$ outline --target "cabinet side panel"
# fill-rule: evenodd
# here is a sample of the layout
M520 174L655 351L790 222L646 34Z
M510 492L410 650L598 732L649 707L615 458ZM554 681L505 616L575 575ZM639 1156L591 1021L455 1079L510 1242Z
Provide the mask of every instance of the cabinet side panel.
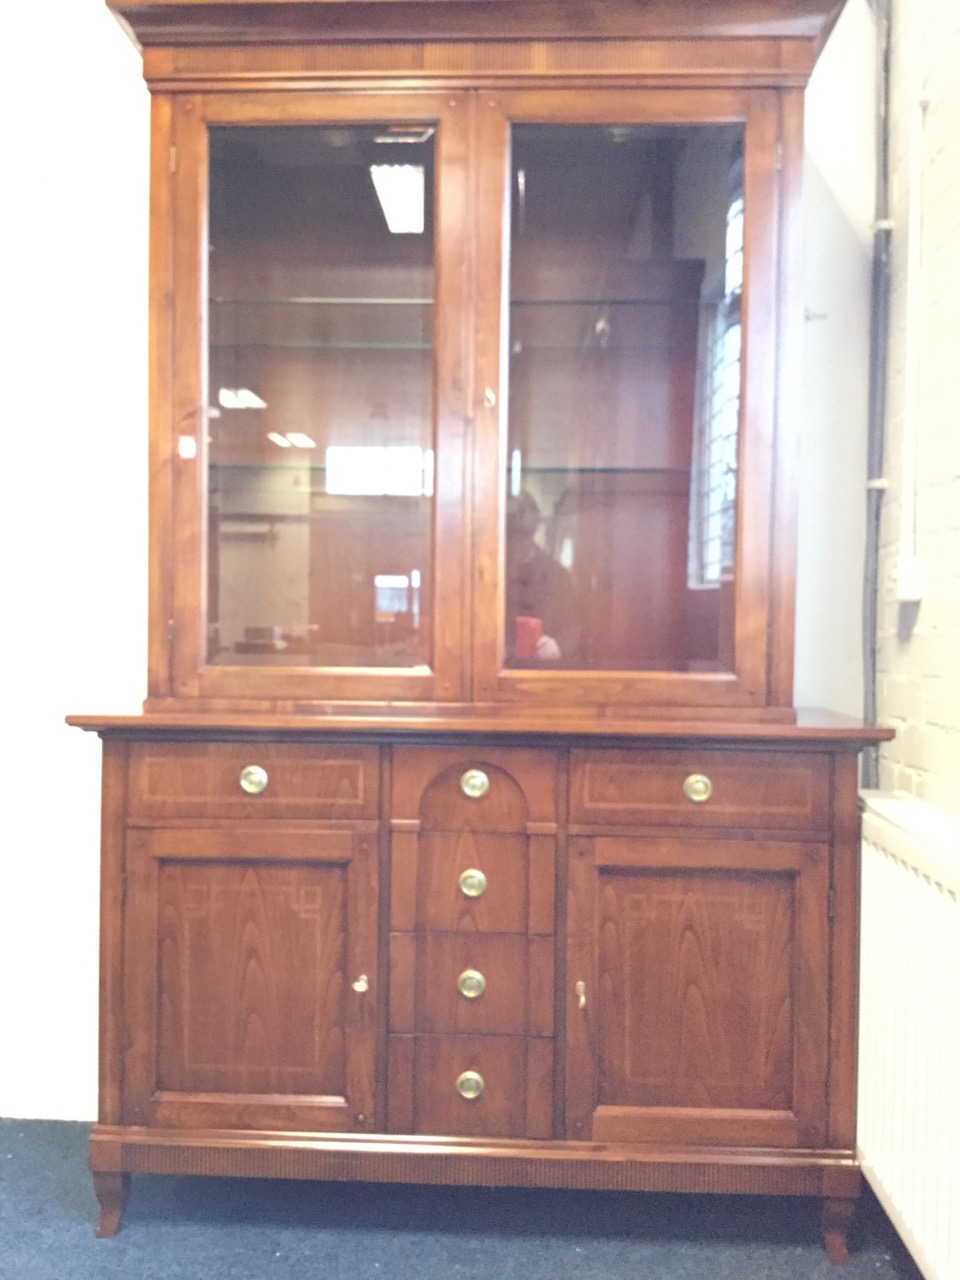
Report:
M770 645L768 649L770 704L788 707L793 700L795 603L797 543L797 485L799 442L799 406L804 402L800 390L800 365L802 337L800 326L803 304L801 269L801 177L803 165L803 95L797 91L784 91L781 95L779 195L779 275L777 295L780 339L777 360L776 432L774 449L773 498L776 519L771 529Z
M173 294L171 176L172 107L170 98L157 96L152 99L150 205L151 238L150 243L149 391L150 401L150 494L149 551L150 579L149 607L148 696L159 699L171 695L170 649L168 635L169 619L173 616L171 463L168 443L170 436L172 381L172 298Z
M178 100L175 107L176 167L172 213L176 234L172 244L172 379L168 422L158 423L157 452L169 470L172 484L172 526L168 545L171 562L174 632L172 650L172 681L174 694L189 697L199 694L199 675L206 625L205 589L206 569L206 540L202 532L204 513L204 478L207 450L204 408L206 400L205 375L200 359L203 325L206 309L208 241L207 228L208 145L198 98L190 96ZM194 440L194 449L178 449L179 437Z
M837 755L834 765L834 801L835 823L832 868L832 896L834 912L831 930L830 991L830 1040L829 1047L830 1077L828 1142L837 1149L851 1149L855 1142L856 1112L856 1047L858 1016L858 974L860 863L860 818L857 780L858 762L856 757Z
M124 817L126 801L127 751L126 743L106 740L103 745L101 828L100 973L100 1009L99 1042L100 1077L98 1117L101 1124L117 1124L121 1120L124 956L123 943L123 886L125 871L124 848Z

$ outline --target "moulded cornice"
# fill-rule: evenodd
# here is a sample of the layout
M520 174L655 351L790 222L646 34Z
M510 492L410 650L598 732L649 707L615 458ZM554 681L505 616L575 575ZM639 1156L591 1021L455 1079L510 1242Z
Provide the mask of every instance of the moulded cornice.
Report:
M818 48L836 20L845 0L106 0L140 46L304 44L348 41L353 42L539 39L743 39L796 40Z

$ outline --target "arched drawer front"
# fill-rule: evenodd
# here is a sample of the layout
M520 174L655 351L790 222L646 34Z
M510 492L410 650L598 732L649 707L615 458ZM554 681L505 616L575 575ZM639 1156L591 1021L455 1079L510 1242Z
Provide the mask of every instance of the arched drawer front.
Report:
M557 761L552 752L478 745L460 748L404 747L394 751L391 816L396 820L418 822L422 830L449 831L471 830L513 832L526 831L528 824L555 824L557 817Z

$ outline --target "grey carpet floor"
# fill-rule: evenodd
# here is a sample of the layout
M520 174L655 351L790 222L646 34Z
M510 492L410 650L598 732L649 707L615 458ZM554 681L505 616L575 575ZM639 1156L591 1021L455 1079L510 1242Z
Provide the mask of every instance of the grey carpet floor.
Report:
M97 1210L86 1168L86 1124L6 1120L0 1122L0 1279L14 1280L829 1280L921 1280L873 1199L865 1198L855 1234L855 1251L847 1268L833 1268L821 1248L817 1205L798 1200L384 1186L136 1176L119 1235L100 1241L92 1235Z

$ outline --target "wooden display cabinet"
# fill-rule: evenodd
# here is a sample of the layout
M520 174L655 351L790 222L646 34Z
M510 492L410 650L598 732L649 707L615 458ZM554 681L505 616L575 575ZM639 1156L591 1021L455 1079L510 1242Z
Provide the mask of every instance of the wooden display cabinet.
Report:
M584 14L548 0L277 0L273 3L109 0L139 42L152 95L151 613L148 696L142 717L70 717L104 738L101 1099L90 1151L104 1235L117 1230L131 1173L138 1171L503 1185L795 1194L822 1198L828 1251L840 1260L860 1181L853 1144L859 749L886 733L792 708L797 260L803 87L839 6L827 0L598 1Z

